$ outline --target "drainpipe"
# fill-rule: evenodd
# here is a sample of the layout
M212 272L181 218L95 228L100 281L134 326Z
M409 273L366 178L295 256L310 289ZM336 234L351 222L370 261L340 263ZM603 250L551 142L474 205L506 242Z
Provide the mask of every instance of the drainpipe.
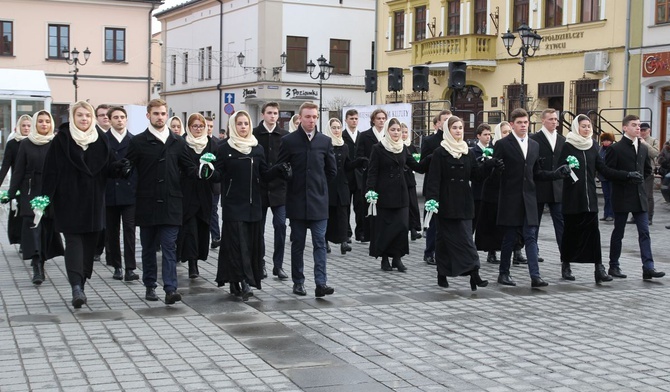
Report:
M372 54L371 52L372 60L372 68L379 72L378 68L376 52L378 49L377 41L378 27L378 3L379 2L375 1L374 16L375 16L374 35L374 40L372 44ZM373 106L376 102L377 91L371 95L371 103Z
M152 13L156 8L156 4L152 2L151 10L149 11L148 18L148 57L147 68L148 72L147 87L147 102L151 101L151 84L152 80L151 69L152 65L151 61L152 57L152 41L151 43L152 37Z
M217 89L219 93L218 106L219 115L218 116L219 120L218 122L219 126L219 130L222 129L223 113L221 112L222 108L223 96L222 87L223 89L222 82L223 66L222 62L223 52L223 29L222 31L223 23L223 0L217 0L220 4L220 24L219 31L220 35L219 40L220 40L219 47L219 82L217 85Z
M631 10L631 0L628 0L627 3L626 24L625 41L624 56L625 54L624 73L623 100L623 105L624 111L628 104L628 89L629 78L628 74L629 72L630 52L629 54L630 46L630 40L631 20L630 16ZM626 115L626 112L623 113Z

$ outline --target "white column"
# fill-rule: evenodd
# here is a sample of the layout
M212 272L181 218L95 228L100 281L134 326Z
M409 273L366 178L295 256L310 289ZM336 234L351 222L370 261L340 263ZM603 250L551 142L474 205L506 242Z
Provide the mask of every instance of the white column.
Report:
M395 33L393 29L393 16L389 16L388 22L387 39L387 50L390 51L393 49L394 33Z
M511 30L510 16L511 14L511 4L510 4L512 0L506 0L506 4L505 5L506 9L505 16L505 27L501 30L503 30L503 32L507 30Z
M408 33L408 16L409 16L406 12L404 15L404 37L403 48L407 48L409 46L408 44L409 40Z
M428 24L431 23L430 18L430 12L427 8L426 10L426 26L424 27L425 31L425 37L428 38L432 38L431 34L430 36L430 31L428 28Z
M438 36L441 32L443 36L446 36L446 31L444 31L445 23L446 23L445 14L445 7L441 7L441 19L439 27L439 32L437 32Z
M606 0L600 0L600 16L599 20L605 20L606 10Z
M410 22L407 29L409 32L407 39L408 44L407 46L411 47L411 43L414 37L414 17L415 17L413 13L409 13L409 14L408 18Z
M572 24L577 23L578 7L578 1L576 0L572 0L572 13L570 23Z

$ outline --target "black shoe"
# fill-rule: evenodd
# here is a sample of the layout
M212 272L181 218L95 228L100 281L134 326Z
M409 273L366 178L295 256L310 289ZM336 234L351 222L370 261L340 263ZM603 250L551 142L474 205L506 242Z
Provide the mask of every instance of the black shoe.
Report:
M643 280L650 280L653 278L660 278L665 276L665 274L666 273L657 271L654 269L643 269Z
M213 239L211 243L211 249L215 249L219 247L221 244L221 239L219 238L215 238L217 239Z
M621 267L610 267L608 271L608 274L613 277L618 278L622 278L622 279L627 277L627 275L623 274L623 273L620 268Z
M267 270L265 266L266 265L263 265L262 272L262 279L263 279L267 278L268 274L267 276Z
M249 297L253 296L253 292L252 290L246 281L243 281L240 283L241 287L241 296L243 301L248 301Z
M352 250L352 247L346 242L344 242L340 244L341 255L342 254L343 256L347 252Z
M331 252L331 248L328 242L327 244L327 248L326 246L327 254L330 254Z
M189 278L194 279L199 277L199 273L197 265L197 261L189 260L188 263L189 274Z
M603 265L602 264L598 264L595 268L594 276L596 284L599 284L603 282L608 282L613 280L612 276L608 275Z
M544 258L538 256L538 262L544 262Z
M608 217L604 219L606 220L604 221L609 222L611 222L615 219L612 217Z
M132 270L126 270L124 278L124 281L128 282L131 281L139 280L140 277Z
M370 240L362 236L356 236L356 241L362 243L368 243L369 241Z
M381 262L381 269L385 271L392 271L392 268L390 264L389 263L388 257L384 256L383 255Z
M607 219L607 217L603 217L603 218L598 219L601 221L606 221Z
M485 287L488 285L488 281L486 280L481 279L478 269L474 269L470 274L470 283L471 289L472 291L476 291L478 286L479 287Z
M417 231L418 230L412 229L410 230L411 236L411 240L414 241L418 239L422 238L422 234Z
M648 226L652 226L653 225L653 221L651 220L648 221Z
M509 274L499 274L497 281L500 284L508 286L516 286L516 284L513 280Z
M495 251L490 251L488 252L487 261L488 263L497 264L501 263L500 262L497 257Z
M352 242L352 241L351 237L349 237L346 242L349 244L353 243Z
M93 260L95 261L93 262L100 261L101 261L101 255L94 255Z
M449 286L448 281L446 275L442 275L438 274L437 278L437 282L438 286L445 288L448 288Z
M402 262L401 258L399 257L395 257L392 259L392 263L391 268L398 268L396 269L400 272L405 272L407 269Z
M526 258L520 250L517 250L513 252L513 264L527 264L528 262Z
M73 286L72 287L72 306L76 309L78 309L82 307L82 305L86 304L87 300L87 299L80 285L75 285Z
M573 281L575 280L575 278L572 274L570 263L567 262L563 262L561 268L561 272L562 278L566 280Z
M429 265L436 265L436 262L433 256L424 256L424 261Z
M276 275L278 279L283 280L288 279L288 275L286 274L282 268L273 268L273 274L275 277Z
M323 297L326 295L330 295L334 293L334 288L330 287L326 285L317 285L315 289L315 297Z
M548 283L544 281L541 277L532 277L531 280L531 287L534 288L544 287L548 286Z
M118 280L122 280L123 278L123 273L121 268L115 268L113 276L113 279Z
M239 282L231 282L230 285L230 294L237 296L237 297L241 296L241 290Z
M306 296L307 293L306 292L303 284L298 284L297 282L293 287L293 293L297 295L304 296Z
M155 288L146 288L145 299L149 301L158 301L158 296L156 295Z
M634 218L631 217L626 223L627 224L634 224L635 222Z
M670 229L670 225L666 225L665 227L666 229Z
M42 284L44 280L44 276L43 265L40 261L33 261L33 275L32 282L33 284L38 286Z
M181 301L181 294L175 291L169 291L171 292L166 292L165 299L165 304L168 305L174 304L177 302Z

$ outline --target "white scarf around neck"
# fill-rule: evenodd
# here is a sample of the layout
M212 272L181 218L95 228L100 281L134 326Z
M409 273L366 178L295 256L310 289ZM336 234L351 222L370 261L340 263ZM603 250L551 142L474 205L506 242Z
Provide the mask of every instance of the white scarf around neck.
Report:
M234 149L245 155L249 154L254 146L258 145L258 142L252 132L253 127L248 112L241 110L231 115L228 122L229 132L228 144ZM238 115L244 113L249 120L249 131L246 137L242 137L237 133L236 126L236 119Z
M400 123L399 119L391 117L384 124L382 135L380 142L384 148L388 151L392 153L397 154L402 152L404 148L404 144L401 137L400 137L398 141L393 141L390 136L388 131L391 120L395 120ZM376 129L374 128L370 131L377 133Z
M571 130L566 137L566 142L572 145L576 148L580 150L587 150L591 148L593 144L593 140L592 138L593 132L592 127L588 136L584 137L579 134L579 120L589 119L586 115L580 114L573 121L571 125Z
M332 132L330 128L330 127L333 122L338 122L339 124L339 120L332 118L328 120L326 128L324 130L324 135L328 136L331 139L333 146L340 146L344 145L344 141L341 133L339 137L335 137Z
M27 138L35 145L44 145L50 142L54 137L54 131L55 127L53 119L50 113L45 111L39 111L33 115L31 125L31 129L29 134ZM48 115L51 120L51 125L50 129L46 135L42 135L37 132L37 127L38 115Z
M127 128L124 128L122 132L120 133L115 130L116 129L111 128L110 131L112 136L120 143L122 142L122 141L125 137L127 133Z
M201 154L206 147L209 141L206 129L207 125L205 118L201 114L197 113L192 113L187 120L187 124L191 122L191 117L196 117L202 122L205 127L201 136L195 137L191 132L189 127L187 125L185 140L188 146L194 150L197 154Z
M69 113L69 126L70 134L75 143L81 147L85 151L87 150L89 145L98 140L98 134L94 120L95 116L95 110L91 105L84 101L80 101L71 106ZM91 122L87 130L81 130L75 125L74 110L75 106L78 108L84 108L91 113Z
M17 122L16 130L13 132L8 136L8 140L14 139L15 141L19 142L29 136L23 136L21 132L21 123L27 120L32 124L32 119L30 115L25 114L21 116L20 116Z
M464 140L458 141L453 137L448 129L443 131L443 139L440 144L444 149L456 159L460 159L461 155L467 155L469 151L468 145Z

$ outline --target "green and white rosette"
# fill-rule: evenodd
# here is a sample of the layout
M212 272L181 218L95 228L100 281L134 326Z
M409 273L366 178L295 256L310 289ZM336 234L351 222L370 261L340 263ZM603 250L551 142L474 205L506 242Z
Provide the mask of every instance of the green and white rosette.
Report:
M419 153L414 153L413 152L412 157L415 159L417 163L419 162L421 158L421 154Z
M18 212L18 208L17 199L9 199L9 195L7 190L2 190L4 191L0 191L0 199L3 203L2 205L2 209L7 212L8 212L9 209L15 216ZM17 197L20 193L18 190L16 194Z
M34 227L38 226L44 214L45 210L50 203L50 200L48 196L37 196L30 201L30 205L33 210L35 216L34 221Z
M424 228L428 228L431 220L434 214L437 214L439 209L439 202L433 199L429 199L425 204L425 210L427 213L425 216L424 220L423 225Z
M202 178L201 174L202 172L203 166L206 166L205 171L205 178L208 178L210 175L210 171L212 172L214 171L214 167L212 163L216 161L216 157L214 154L210 153L205 153L199 158L200 165L198 173L199 178Z
M15 198L10 201L10 208L14 215L18 215L18 198L20 195L20 191L17 190L15 194Z
M483 156L487 158L485 159L491 159L493 155L493 149L488 147L483 149Z
M375 216L377 215L377 211L376 204L378 199L378 195L379 194L374 191L370 190L365 195L366 200L369 205L368 210L368 214L365 216Z
M578 178L572 169L579 169L580 165L578 159L574 156L571 155L566 158L566 161L570 169L571 169L570 173L571 179L572 177L573 182L577 182Z

